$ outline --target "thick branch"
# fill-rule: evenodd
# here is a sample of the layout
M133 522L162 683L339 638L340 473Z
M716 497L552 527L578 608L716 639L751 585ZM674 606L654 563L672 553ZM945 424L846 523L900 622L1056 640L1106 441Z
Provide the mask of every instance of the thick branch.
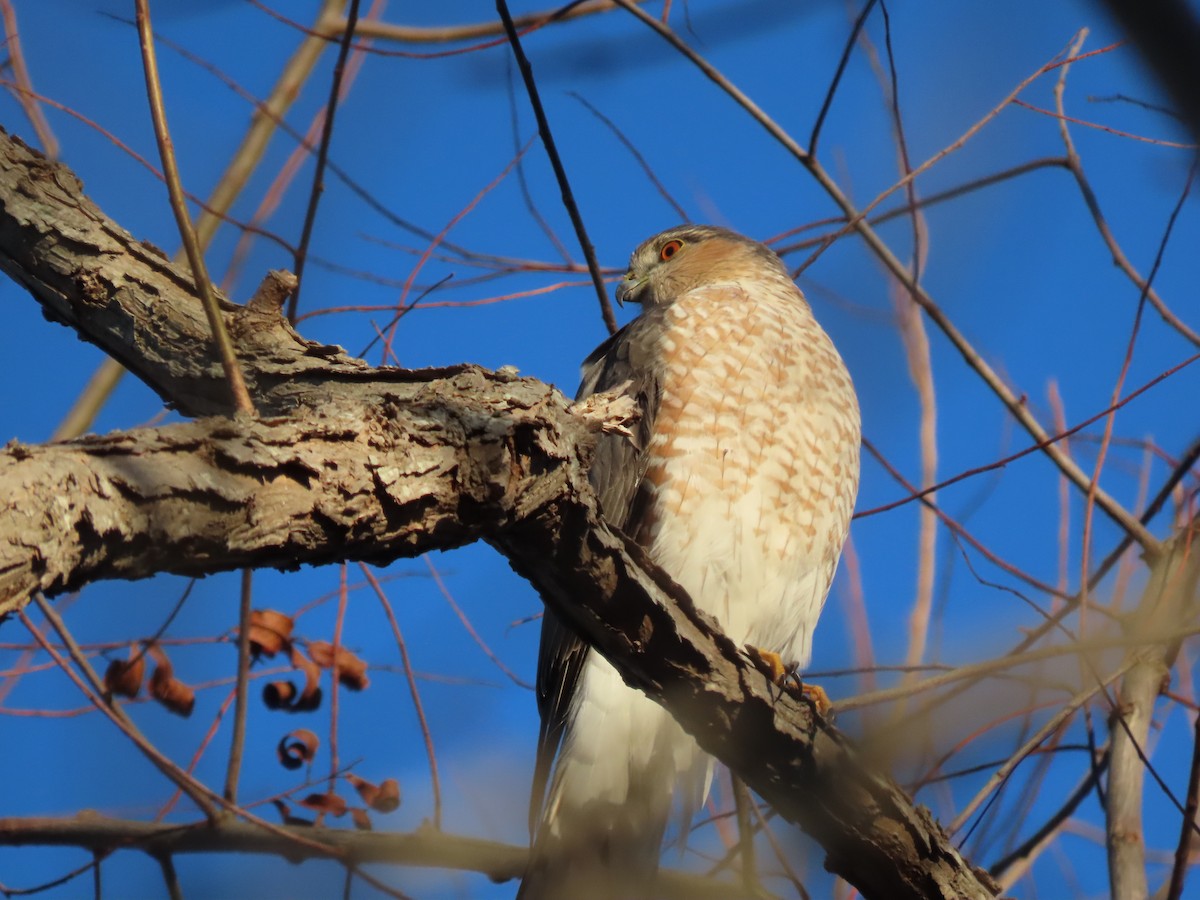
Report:
M1120 706L1111 714L1111 758L1106 799L1106 835L1112 896L1136 900L1148 897L1143 810L1143 787L1147 770L1146 749L1154 708L1180 645L1159 642L1143 650L1130 651L1134 664L1120 686ZM1169 542L1165 553L1151 565L1150 576L1138 606L1126 627L1134 635L1166 623L1186 621L1195 614L1197 583L1200 578L1200 558L1193 543L1200 532L1184 531Z
M548 386L467 367L433 373L370 368L338 350L304 342L281 322L277 301L264 297L244 310L230 311L233 337L262 419L218 418L43 447L9 446L0 458L0 602L11 608L36 587L53 593L99 578L134 578L162 570L198 574L246 566L290 566L341 559L385 561L483 538L500 548L554 609L611 660L627 680L670 709L687 729L789 820L800 824L827 849L827 865L873 899L992 898L995 885L966 862L930 816L889 779L871 770L833 727L817 719L799 692L778 690L632 542L603 524L585 475L589 428L569 414L565 398ZM117 357L163 395L191 414L223 412L225 393L199 308L185 277L110 222L80 194L74 177L9 139L0 142L0 266L32 291L49 313Z
M566 412L566 401L552 388L531 380L511 380L466 367L454 377L389 387L385 379L365 401L332 390L321 409L304 408L288 419L217 418L41 446L10 444L0 452L0 614L24 604L35 588L52 595L98 579L145 577L163 571L196 576L243 566L291 567L348 559L378 562L461 545L499 531L547 492L574 492L587 483L577 439L587 430Z
M520 877L529 858L526 848L424 828L406 833L348 830L294 825L281 827L277 835L248 823L228 821L212 827L205 822L183 825L133 821L83 813L75 818L0 818L0 846L74 846L105 854L119 849L137 849L156 856L196 853L250 853L280 856L295 862L321 855L313 847L314 842L327 846L328 856L350 866L385 863L478 872L497 882ZM659 880L667 896L694 900L732 900L738 889L727 882L668 870L661 873ZM304 839L304 845L291 838Z

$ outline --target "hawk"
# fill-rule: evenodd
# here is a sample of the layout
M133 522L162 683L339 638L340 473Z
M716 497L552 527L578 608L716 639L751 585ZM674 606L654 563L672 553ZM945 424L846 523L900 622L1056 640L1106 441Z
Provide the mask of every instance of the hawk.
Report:
M810 661L813 633L846 538L859 477L860 416L855 391L844 363L779 257L764 245L717 226L680 225L638 246L616 292L617 300L641 303L642 313L585 359L578 398L605 391L623 390L635 397L642 415L633 439L617 433L601 437L589 475L607 521L633 538L736 642L753 646L769 658L802 667ZM624 683L612 666L547 610L543 621L537 678L541 723L530 816L535 845L518 900L630 900L654 896L653 882L667 822L678 799L685 826L707 791L713 763L664 709Z

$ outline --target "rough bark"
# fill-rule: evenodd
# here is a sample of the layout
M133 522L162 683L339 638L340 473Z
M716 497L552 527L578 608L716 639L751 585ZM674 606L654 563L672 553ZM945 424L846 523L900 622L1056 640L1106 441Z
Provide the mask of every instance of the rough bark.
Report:
M612 661L628 681L668 707L705 748L727 763L784 817L803 826L827 851L826 865L874 899L993 897L995 884L965 861L924 808L915 805L889 777L873 771L797 691L777 689L634 544L602 523L585 475L591 425L571 416L566 399L546 385L470 367L420 372L370 368L339 350L304 341L279 319L280 290L267 290L246 308L226 307L231 330L261 418L223 418L228 396L187 278L103 216L81 193L74 176L5 136L0 145L0 267L26 286L53 317L112 354L181 411L209 419L40 447L10 445L0 457L0 603L10 610L37 587L51 593L101 578L134 578L162 570L198 574L244 566L289 566L351 558L379 562L483 538L499 548L551 606Z

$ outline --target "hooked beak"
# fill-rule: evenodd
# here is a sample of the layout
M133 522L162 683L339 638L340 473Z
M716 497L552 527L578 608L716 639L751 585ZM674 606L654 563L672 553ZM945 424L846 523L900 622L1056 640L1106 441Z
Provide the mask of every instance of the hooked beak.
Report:
M637 278L632 271L628 271L616 288L615 295L618 304L622 306L627 302L640 302L638 296L645 283L646 278Z

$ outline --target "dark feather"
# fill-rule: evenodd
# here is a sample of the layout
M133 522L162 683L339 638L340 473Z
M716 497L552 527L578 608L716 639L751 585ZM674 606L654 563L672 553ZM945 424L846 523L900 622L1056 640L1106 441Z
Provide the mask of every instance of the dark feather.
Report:
M662 310L651 309L608 339L587 357L582 366L582 379L576 399L615 389L626 382L631 383L623 390L634 398L641 414L633 439L619 434L605 434L599 438L589 476L607 523L631 535L638 533L647 504L638 500L648 458L644 450L648 448L661 397L661 370L650 361L655 357L653 342L662 331ZM553 763L569 720L578 682L590 648L548 608L543 616L536 685L538 707L541 721L530 808L530 828L533 833L540 816Z

